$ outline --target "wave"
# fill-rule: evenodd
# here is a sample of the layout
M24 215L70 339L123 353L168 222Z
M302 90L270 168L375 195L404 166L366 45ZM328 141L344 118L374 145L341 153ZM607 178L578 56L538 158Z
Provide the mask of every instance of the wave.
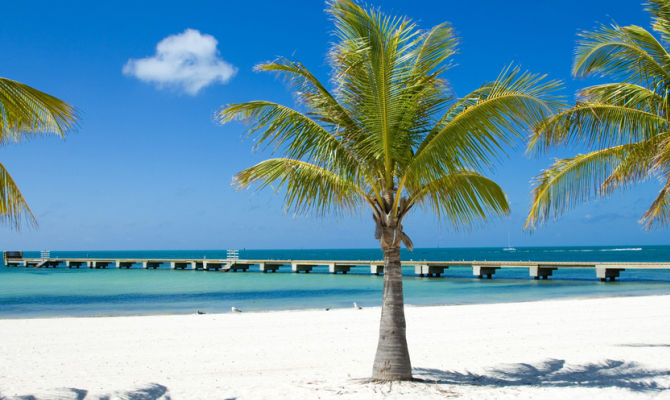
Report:
M636 248L621 248L607 249L603 249L599 250L602 252L617 251L640 251L643 249L639 247Z
M612 252L635 251L641 251L644 249L640 247L634 247L636 248L630 247L632 248L623 248L601 249L558 249L544 250L544 252L554 253L575 252L592 252L596 251L603 252Z
M561 250L545 250L545 252L557 253L570 252L592 252L595 250L591 249L565 249Z

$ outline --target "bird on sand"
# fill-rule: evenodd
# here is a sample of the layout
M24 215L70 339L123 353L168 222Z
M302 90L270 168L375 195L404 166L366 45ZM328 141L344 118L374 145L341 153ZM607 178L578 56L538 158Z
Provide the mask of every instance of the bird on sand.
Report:
M353 303L354 309L355 307L358 311L359 310L363 308L355 302Z
M231 306L231 311L234 312L242 312L241 310L233 306L232 308Z
M205 312L198 310L195 312L199 315L206 314Z

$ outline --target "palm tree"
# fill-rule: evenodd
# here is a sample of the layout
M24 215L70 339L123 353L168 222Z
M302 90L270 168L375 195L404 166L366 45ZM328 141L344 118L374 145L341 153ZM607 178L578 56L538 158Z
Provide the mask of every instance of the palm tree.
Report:
M335 23L337 40L328 54L334 87L331 92L301 63L284 59L256 66L258 70L275 72L283 76L294 90L300 108L292 108L265 100L226 105L218 115L222 124L237 118L249 122L249 134L255 136L258 145L271 147L286 157L268 159L237 174L234 180L239 187L274 185L284 191L286 207L299 211L313 211L318 214L359 209L363 204L370 207L375 225L375 238L379 240L384 258L384 280L379 339L372 377L377 380L412 380L411 365L407 346L400 255L401 242L411 251L413 244L403 229L404 218L414 206L426 207L458 228L491 215L505 214L510 210L506 196L500 186L480 173L496 164L504 147L520 137L517 129L541 121L558 103L553 91L558 85L539 76L520 72L518 68L506 68L495 81L487 83L461 99L451 99L443 76L458 43L446 22L424 32L408 19L389 17L375 10L365 10L350 0L329 2L329 11Z
M59 136L64 137L66 131L76 126L76 112L72 106L54 97L21 83L8 79L0 77L0 144L6 144L19 141L25 138L53 133ZM11 224L18 229L24 217L31 225L36 225L36 220L16 184L4 166L0 162L0 221Z
M536 177L532 204L525 227L532 228L551 217L556 217L577 205L591 199L606 196L621 188L655 177L659 178L664 182L659 194L639 221L647 227L667 225L670 219L670 54L666 48L670 43L670 0L651 0L647 9L653 16L653 29L660 34L660 39L639 26L602 26L596 31L582 33L576 52L573 74L578 77L597 76L608 77L618 82L590 86L578 92L578 101L573 107L555 115L537 128L531 138L529 151L544 152L553 145L566 144L577 144L585 146L589 152L570 158L558 160Z

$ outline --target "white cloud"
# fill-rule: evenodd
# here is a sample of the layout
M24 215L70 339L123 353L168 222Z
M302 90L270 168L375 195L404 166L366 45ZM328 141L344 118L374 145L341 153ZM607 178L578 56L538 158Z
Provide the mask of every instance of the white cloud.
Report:
M220 58L217 48L217 41L213 36L206 34L201 34L198 30L188 29L182 33L168 36L159 42L156 47L156 54L151 57L136 59L129 59L123 68L123 74L133 76L143 81L156 84L159 88L168 87L179 89L191 95L195 95L204 87L216 82L226 83L234 76L238 69Z

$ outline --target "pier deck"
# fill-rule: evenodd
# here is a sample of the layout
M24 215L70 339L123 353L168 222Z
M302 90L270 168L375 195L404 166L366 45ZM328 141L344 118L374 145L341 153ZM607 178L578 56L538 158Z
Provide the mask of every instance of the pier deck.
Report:
M54 268L61 266L72 268L87 267L97 269L105 269L110 266L118 268L133 268L156 269L163 265L167 265L172 269L234 272L241 271L246 272L255 264L260 272L275 272L281 268L289 268L296 273L302 272L309 273L316 267L327 267L329 273L335 274L340 273L345 274L355 268L368 268L371 274L383 274L383 262L364 260L315 260L249 259L213 259L131 258L120 259L102 258L53 258L5 257L5 265L9 267ZM547 279L555 270L577 268L594 270L597 279L614 281L625 270L670 270L670 263L646 262L557 262L535 261L455 261L411 261L401 261L402 267L413 267L415 274L421 277L440 277L449 267L471 267L474 277L491 279L497 270L504 268L528 268L529 277L536 279Z

